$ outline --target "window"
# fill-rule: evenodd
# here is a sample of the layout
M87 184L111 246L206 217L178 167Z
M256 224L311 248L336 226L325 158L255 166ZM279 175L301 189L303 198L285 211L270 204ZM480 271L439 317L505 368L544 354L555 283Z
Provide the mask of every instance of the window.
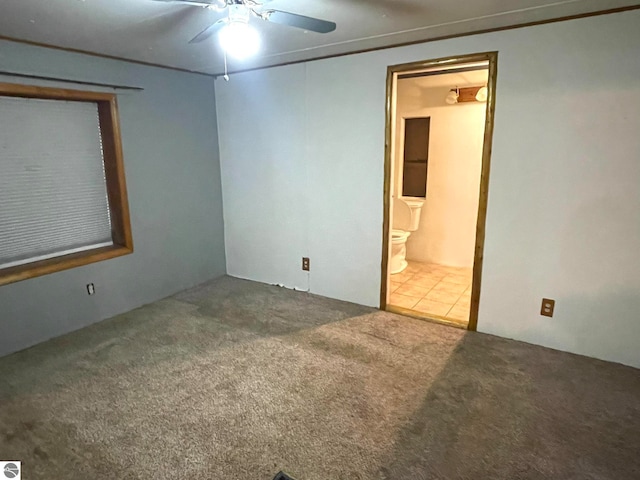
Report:
M115 94L36 87L0 83L0 285L127 254L133 251Z
M409 118L405 119L405 134L403 164L403 180L402 195L409 197L426 197L428 161L429 144L430 122L430 117L423 117L421 118Z

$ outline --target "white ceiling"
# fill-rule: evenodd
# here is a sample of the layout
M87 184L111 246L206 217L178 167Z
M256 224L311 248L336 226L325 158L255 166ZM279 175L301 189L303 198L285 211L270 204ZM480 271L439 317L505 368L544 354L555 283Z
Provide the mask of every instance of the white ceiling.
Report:
M465 33L637 5L639 0L270 0L268 7L337 22L337 30L328 34L319 34L252 19L262 36L262 50L258 56L242 63L229 61L230 71L295 61ZM217 74L223 71L222 55L215 36L203 43L189 45L188 41L200 31L224 15L203 8L141 0L0 0L0 36L18 39L206 73Z
M476 86L486 84L488 79L488 69L449 73L419 77L407 78L398 80L398 88L406 88L413 87L421 89L438 88L444 87L448 88Z
M448 107L444 100L449 90L456 87L460 88L486 85L488 80L488 69L450 73L443 73L421 77L403 78L399 78L397 84L398 105L402 105L407 111L416 110L417 106L421 108Z

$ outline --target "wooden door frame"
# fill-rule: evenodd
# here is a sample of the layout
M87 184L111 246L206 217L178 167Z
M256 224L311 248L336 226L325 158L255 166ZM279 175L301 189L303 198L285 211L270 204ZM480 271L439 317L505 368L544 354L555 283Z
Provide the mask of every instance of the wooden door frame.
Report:
M479 62L488 62L488 94L486 106L485 126L483 147L475 244L470 315L467 329L475 332L477 328L485 234L489 180L495 110L495 95L497 75L497 66L498 52L478 53L389 66L387 70L385 116L386 114L385 137L384 177L383 202L383 231L381 275L380 310L387 310L387 292L390 232L391 170L392 121L394 117L392 97L394 93L394 79L397 74L411 71L442 68L444 70L456 65L467 64ZM442 318L427 316L428 319L442 322Z

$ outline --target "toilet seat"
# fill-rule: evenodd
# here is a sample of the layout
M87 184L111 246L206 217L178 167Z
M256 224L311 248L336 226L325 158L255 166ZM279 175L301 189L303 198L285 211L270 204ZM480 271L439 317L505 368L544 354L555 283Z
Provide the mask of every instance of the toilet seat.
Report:
M392 229L391 232L392 238L392 242L397 243L404 243L410 235L412 233L407 231L398 229Z

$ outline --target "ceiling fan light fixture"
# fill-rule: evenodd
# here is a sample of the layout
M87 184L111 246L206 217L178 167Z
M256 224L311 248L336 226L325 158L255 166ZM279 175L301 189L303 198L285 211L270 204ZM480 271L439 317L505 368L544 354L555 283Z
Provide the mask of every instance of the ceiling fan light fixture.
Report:
M260 47L260 37L257 31L246 22L232 20L223 27L219 33L219 41L222 48L228 56L241 60L256 54Z
M224 10L227 6L227 4L226 0L214 0L208 8L215 11L220 11Z

